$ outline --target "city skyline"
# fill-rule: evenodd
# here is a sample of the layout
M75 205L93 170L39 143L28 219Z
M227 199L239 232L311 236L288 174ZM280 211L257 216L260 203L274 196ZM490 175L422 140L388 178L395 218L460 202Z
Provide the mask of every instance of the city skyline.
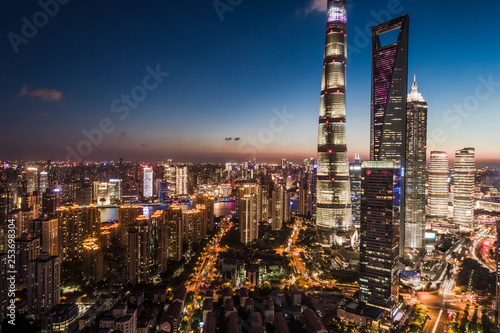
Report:
M102 143L93 146L85 160L132 160L163 161L169 158L181 162L238 162L255 157L259 162L272 162L284 157L295 162L315 156L317 126L314 120L319 108L318 90L320 83L324 20L322 10L307 10L304 3L293 1L285 8L272 3L264 6L269 15L264 15L249 28L254 16L262 12L262 3L251 4L244 2L223 14L223 22L210 2L193 11L188 4L165 5L151 4L134 19L135 4L125 4L116 12L115 27L105 30L110 18L102 13L112 10L112 5L102 4L100 10L90 10L79 4L60 5L58 13L25 44L20 43L16 54L8 38L4 39L2 61L9 64L0 83L5 127L0 136L0 147L6 160L65 159L68 145L74 149L85 138L81 131L97 129L102 118L112 119L113 131L103 135ZM444 4L433 4L433 13L423 12L430 2L390 1L378 4L349 2L348 50L347 141L350 161L357 152L366 160L369 151L370 38L361 32L372 23L379 23L406 13L412 15L410 37L418 47L410 48L409 75L416 74L420 90L429 102L429 153L433 150L445 151L452 157L455 150L468 146L476 148L478 166L500 166L494 141L494 111L500 97L495 73L499 65L492 56L498 46L485 42L495 34L484 29L481 35L465 29L457 19L441 20L439 13L450 9ZM163 81L123 120L111 108L112 102L122 94L130 93L149 74L157 69L170 75L158 78ZM41 9L38 5L26 6L3 4L4 13L9 12L2 29L6 37L10 32L21 35L22 17L30 18ZM287 119L270 140L244 145L252 137L256 137L276 116L273 110L284 111L296 117ZM481 20L481 26L494 19L493 11L474 16L475 9L456 5L451 16ZM71 22L72 15L86 13L93 24L81 29ZM190 17L208 27L203 38L194 35L196 28L189 27ZM443 34L431 32L430 27L442 32L445 27L462 32L443 38ZM472 37L477 41L474 51L456 39ZM454 111L454 104L465 105L462 117ZM464 60L476 54L480 65ZM89 31L102 31L102 36L94 39ZM191 51L200 48L207 50L199 60L199 54ZM147 26L140 25L145 15L149 17ZM286 31L293 36L293 42L282 34ZM440 56L433 56L429 49L440 51ZM72 31L71 37L64 36L66 28ZM66 59L71 59L73 66L65 66ZM126 33L119 31L127 25Z

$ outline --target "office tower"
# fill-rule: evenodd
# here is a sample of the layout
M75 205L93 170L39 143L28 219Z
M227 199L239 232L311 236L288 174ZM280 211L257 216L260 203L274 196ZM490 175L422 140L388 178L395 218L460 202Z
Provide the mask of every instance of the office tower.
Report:
M51 254L43 252L39 255L38 259L29 262L28 269L28 295L27 299L28 303L28 316L32 317L39 318L47 311L49 310L60 302L60 262L59 257L49 255Z
M92 204L93 200L93 189L91 188L80 188L76 190L75 194L76 200L75 199L75 204L82 206L84 206Z
M109 183L107 182L99 182L95 181L97 182L93 182L93 202L97 204L98 205L109 205L110 203Z
M404 253L405 243L405 183L407 144L407 100L408 66L409 22L409 16L405 15L373 27L372 32L372 81L371 104L371 134L370 157L371 161L396 161L400 163L402 170L402 186L401 215L400 241L399 250L402 257ZM381 36L399 31L398 37L395 43L386 45L382 43L384 40Z
M42 252L47 252L54 256L59 256L59 251L58 228L58 219L56 218L54 219L45 219L41 221L42 228L41 235L41 242L42 242L41 246Z
M35 167L27 167L26 172L26 190L27 194L31 194L39 189L38 169Z
M145 198L149 198L153 197L153 169L150 167L144 167L143 170L144 173L143 178L143 197Z
M349 230L352 225L351 217L352 211L346 139L346 67L347 45L347 13L346 0L328 0L328 7L326 37L319 122L318 149L318 168L316 174L316 207L315 214L318 227L330 229L337 228L341 230Z
M40 172L39 187L39 192L41 196L44 192L45 193L49 186L48 178L48 174L46 171L42 171Z
M139 283L147 283L150 276L150 222L148 218L144 216L139 216L136 220L136 224L129 227L128 231L129 239L129 272L128 277L129 283L133 286Z
M299 185L299 215L303 216L307 216L310 215L309 208L309 193L308 174L306 174L300 178Z
M475 148L465 148L460 150L456 151L455 155L454 174L454 197L453 222L461 226L469 228L473 227L474 221L474 197L475 175Z
M28 282L28 270L29 262L33 260L37 259L41 251L40 238L33 238L31 234L22 234L20 238L15 240L16 254L15 264L17 275L17 279L16 283L20 284L24 284Z
M53 218L58 207L58 200L56 193L53 192L53 190L47 190L46 192L42 194L42 215L46 215L50 218Z
M390 161L362 161L362 187L361 210L360 243L360 276L359 280L360 290L360 300L370 305L382 308L390 311L398 303L398 296L399 278L398 274L399 254L401 173L399 163Z
M182 210L179 206L175 205L171 205L168 209L164 211L164 220L167 225L168 235L168 255L169 259L174 261L178 261L182 259L183 249L183 239Z
M83 241L83 273L84 277L89 283L94 284L103 280L104 276L104 257L103 253L100 248L98 238L88 238Z
M419 92L415 76L411 92L408 96L407 101L407 139L406 165L405 216L405 251L409 252L413 249L422 250L425 246L424 242L425 220L425 201L426 169L427 145L427 111L428 107L427 103Z
M152 274L164 273L167 270L168 256L169 234L168 225L166 220L164 211L158 209L151 217L151 242L150 251L152 259L152 263L151 268Z
M168 200L172 200L175 195L177 194L176 189L176 185L177 167L171 164L170 160L165 166L164 176L165 180L167 183L167 198Z
M249 183L247 184L242 184L238 190L238 204L237 208L239 221L240 237L241 242L246 244L258 239L258 224L261 218L260 202L259 198L261 190L258 184L253 184Z
M351 193L352 211L352 215L353 225L357 228L359 228L360 224L361 197L361 162L359 156L360 155L356 155L355 162L350 163L349 168L350 173Z
M187 195L188 193L187 185L188 173L188 169L187 165L182 167L177 167L176 170L176 194L179 195Z
M121 202L121 179L110 179L109 182L109 199L110 203L117 203Z
M428 193L427 216L437 218L446 219L448 215L448 189L449 167L449 160L446 152L438 151L432 151L430 156L428 182Z
M128 237L127 232L129 227L134 224L137 218L138 217L143 214L143 206L134 206L124 205L119 208L118 215L118 224L119 222L118 233L120 242L123 246L127 247L128 241Z

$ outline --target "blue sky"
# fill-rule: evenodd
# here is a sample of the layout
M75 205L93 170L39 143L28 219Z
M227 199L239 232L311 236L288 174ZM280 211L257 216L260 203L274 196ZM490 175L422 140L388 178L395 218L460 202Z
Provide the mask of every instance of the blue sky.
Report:
M250 157L272 162L284 157L295 161L316 155L317 126L324 41L325 15L322 1L281 1L245 0L224 14L222 22L211 1L134 1L81 2L71 1L59 5L58 12L41 24L36 34L19 45L17 54L7 36L12 33L22 37L23 16L30 22L44 18L37 13L42 9L38 3L6 2L0 4L1 35L0 62L2 73L0 80L0 159L63 159L86 138L82 132L97 129L102 119L109 119L113 130L92 146L85 160L138 160L161 161L171 157L174 161L241 161ZM349 154L359 153L366 158L369 147L370 79L371 48L365 32L374 23L406 13L410 14L410 55L409 76L416 74L421 93L429 103L429 138L433 143L431 148L450 153L465 146L476 146L478 158L499 165L499 139L500 71L497 15L500 4L492 1L486 6L470 6L470 2L460 1L450 2L396 0L384 1L348 1L349 43L347 118ZM122 120L110 108L114 100L142 85L148 67L157 67L170 74ZM277 110L283 111L294 116L276 131L269 131Z

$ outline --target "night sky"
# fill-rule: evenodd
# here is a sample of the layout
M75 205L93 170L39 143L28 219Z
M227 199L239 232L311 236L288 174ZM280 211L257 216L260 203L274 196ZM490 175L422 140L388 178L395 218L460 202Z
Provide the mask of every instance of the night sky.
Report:
M2 74L0 80L0 160L64 159L86 139L82 131L91 131L104 123L107 130L85 154L86 160L127 160L193 162L214 162L241 161L255 157L261 162L277 162L282 156L295 162L316 156L317 127L326 16L322 10L324 1L301 0L279 1L249 0L219 0L237 5L219 16L211 0L155 1L61 1L58 12L44 22L44 16L36 14L42 9L35 1L3 1L0 5L1 24L0 63ZM371 42L368 33L372 25L406 13L410 14L410 55L409 78L416 74L420 91L429 104L429 150L445 150L452 156L455 150L465 147L475 147L480 165L500 166L499 129L500 84L499 1L488 1L487 5L471 5L470 1L401 0L377 1L348 1L349 49L347 100L348 148L351 160L356 152L366 159L369 148ZM35 15L40 27L27 38L23 36L23 16L31 25ZM122 95L130 95L133 90L141 100L129 107L120 100ZM150 90L145 90L144 77L157 69L165 73L145 81ZM276 113L292 115L277 121Z

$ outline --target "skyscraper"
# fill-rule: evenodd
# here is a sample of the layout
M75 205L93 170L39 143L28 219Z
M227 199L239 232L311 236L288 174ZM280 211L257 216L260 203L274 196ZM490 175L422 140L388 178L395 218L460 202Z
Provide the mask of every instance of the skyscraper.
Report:
M350 173L351 192L352 210L352 216L353 224L356 228L360 226L361 187L361 161L358 154L356 156L355 162L350 163L349 167Z
M176 170L176 193L179 195L184 195L188 194L187 185L188 174L188 170L187 166L182 166L184 167L177 167Z
M143 183L143 197L146 198L151 198L153 195L153 169L150 167L144 167L143 170L144 174Z
M407 103L407 143L406 162L405 219L405 251L409 252L412 249L422 250L425 246L424 241L425 221L425 195L426 173L427 141L427 111L428 107L427 103L418 91L418 87L415 76L411 92L408 96Z
M44 252L39 255L38 259L29 262L28 267L28 298L28 315L39 318L47 311L56 305L60 303L60 262L59 257L50 255L49 253Z
M129 248L128 279L130 284L134 286L139 283L148 283L150 276L150 254L150 234L151 230L150 225L150 221L147 217L140 215L136 220L136 224L129 227L128 232L129 240L128 244Z
M121 200L121 179L110 179L109 182L109 199L110 203L114 203L122 201Z
M360 300L374 306L390 310L398 303L399 276L398 272L399 258L399 246L401 175L399 163L390 161L363 161L362 166L362 187L360 241L360 275L359 279L360 291Z
M443 219L447 218L448 212L448 188L449 166L449 161L447 153L442 151L432 151L430 157L428 183L428 194L427 215L431 217Z
M454 199L453 222L461 226L469 228L473 226L474 220L474 201L475 169L475 148L465 148L460 150L456 151L454 169L455 174L454 179Z
M260 209L259 198L261 190L258 184L243 184L238 190L238 208L237 206L239 220L240 238L241 242L247 244L257 239L258 235L258 223L260 222L262 214Z
M400 256L404 255L405 241L405 181L407 145L407 100L408 66L409 20L409 16L405 15L373 27L372 32L372 81L371 104L371 131L370 160L375 161L395 161L400 163L402 172L401 212L400 244L399 246ZM385 37L399 31L397 41L384 45Z
M347 45L347 13L346 0L328 0L326 37L323 72L319 122L318 147L318 159L316 205L315 215L317 225L321 228L346 230L350 229L352 224L351 217L351 192L349 178L349 168L347 155L346 134L345 126L346 122L346 67Z

